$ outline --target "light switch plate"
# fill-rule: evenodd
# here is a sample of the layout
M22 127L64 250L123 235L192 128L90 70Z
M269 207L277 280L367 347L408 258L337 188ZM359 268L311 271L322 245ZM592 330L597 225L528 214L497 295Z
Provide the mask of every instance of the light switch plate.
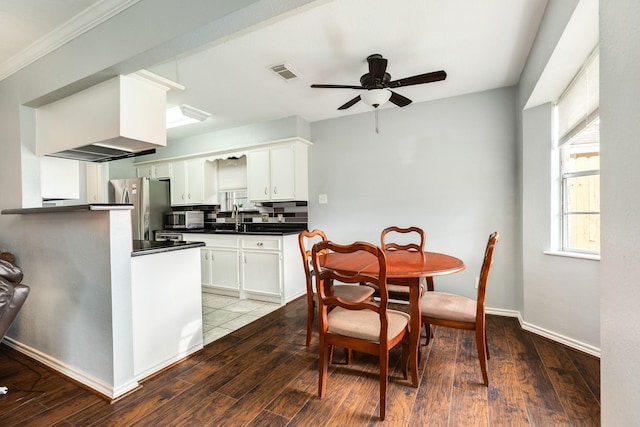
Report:
M328 201L327 196L326 194L319 194L318 199L318 203L321 204L327 204Z

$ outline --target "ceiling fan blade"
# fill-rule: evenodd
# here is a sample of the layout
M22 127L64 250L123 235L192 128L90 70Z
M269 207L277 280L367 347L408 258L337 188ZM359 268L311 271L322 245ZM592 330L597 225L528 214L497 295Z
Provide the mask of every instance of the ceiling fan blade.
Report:
M391 102L400 107L403 107L410 104L413 101L395 92L391 91L391 96L389 100Z
M343 110L348 108L352 106L361 100L361 98L358 94L358 96L352 99L338 108L338 110Z
M447 75L445 71L441 70L441 71L432 72L413 76L389 82L389 88L394 88L433 82L444 80L446 79Z
M370 55L367 59L369 66L369 71L370 79L373 80L377 79L381 81L383 80L386 71L388 60L384 58L378 54L373 54L375 55Z
M311 87L314 88L329 88L350 89L361 89L363 90L367 88L365 88L361 86L349 85L343 85L323 84L312 84Z

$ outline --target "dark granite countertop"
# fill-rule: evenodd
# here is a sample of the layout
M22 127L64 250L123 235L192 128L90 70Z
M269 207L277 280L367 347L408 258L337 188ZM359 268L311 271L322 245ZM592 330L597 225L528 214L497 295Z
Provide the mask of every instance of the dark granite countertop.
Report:
M166 252L200 247L205 246L205 242L167 241L166 241L133 240L133 250L131 256L136 256L147 255Z
M239 231L236 231L234 226L228 226L215 228L195 229L169 230L163 230L166 231L184 234L213 234L217 235L221 234L226 235L269 235L282 236L295 234L296 235L306 228L297 224L293 226L264 225L262 224L249 223L244 226L241 226Z

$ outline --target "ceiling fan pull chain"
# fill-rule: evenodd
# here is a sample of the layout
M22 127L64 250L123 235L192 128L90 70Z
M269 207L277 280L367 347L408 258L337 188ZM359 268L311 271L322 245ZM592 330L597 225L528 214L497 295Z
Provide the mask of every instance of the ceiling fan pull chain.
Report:
M379 134L378 121L378 108L374 108L375 114L375 130L376 134Z

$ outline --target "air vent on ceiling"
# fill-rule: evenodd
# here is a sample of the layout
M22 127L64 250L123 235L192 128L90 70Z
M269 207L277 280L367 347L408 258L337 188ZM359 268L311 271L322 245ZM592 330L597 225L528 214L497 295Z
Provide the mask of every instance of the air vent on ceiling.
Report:
M290 65L286 63L281 63L283 64L279 64L271 66L268 68L283 79L287 81L299 78L299 75L293 69Z

